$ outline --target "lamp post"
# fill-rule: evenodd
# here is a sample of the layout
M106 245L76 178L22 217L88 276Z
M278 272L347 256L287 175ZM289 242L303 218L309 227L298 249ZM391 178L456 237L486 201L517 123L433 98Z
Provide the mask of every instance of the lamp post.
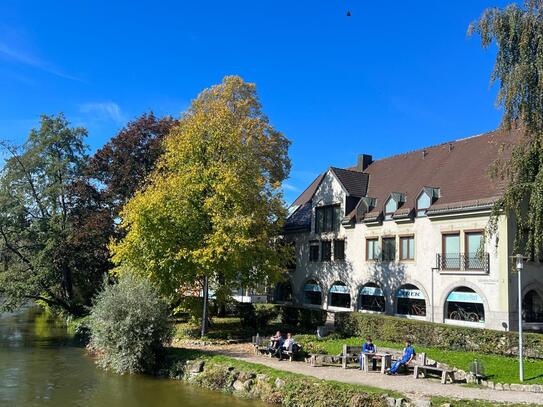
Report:
M518 255L514 256L516 263L516 269L518 276L518 331L519 337L518 341L519 351L519 372L520 382L523 382L524 378L523 359L523 347L522 324L522 287L521 272L524 266L524 257L520 254L516 254Z

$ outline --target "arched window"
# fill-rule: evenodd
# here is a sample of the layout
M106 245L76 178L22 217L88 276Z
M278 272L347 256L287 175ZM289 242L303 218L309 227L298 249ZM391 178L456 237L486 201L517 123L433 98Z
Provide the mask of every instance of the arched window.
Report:
M275 288L274 295L274 301L283 303L284 302L292 302L292 287L291 283L287 281L288 282L281 282L277 283Z
M332 307L346 308L350 308L351 302L350 290L345 283L338 281L333 284L330 289L329 294L329 305Z
M407 284L400 287L400 289L396 292L397 306L397 314L402 315L406 315L422 317L426 316L426 303L423 292L411 284Z
M480 296L473 290L467 287L462 286L457 288L450 292L446 300L445 307L445 318L454 321L463 321L484 323L485 317L483 302Z
M322 293L320 285L314 280L308 280L304 286L304 304L311 305L322 305Z
M377 284L373 283L368 283L359 289L359 309L364 311L385 312L385 298L382 290Z
M529 290L525 295L523 301L523 320L528 323L539 322L543 322L543 301L540 295L534 290Z

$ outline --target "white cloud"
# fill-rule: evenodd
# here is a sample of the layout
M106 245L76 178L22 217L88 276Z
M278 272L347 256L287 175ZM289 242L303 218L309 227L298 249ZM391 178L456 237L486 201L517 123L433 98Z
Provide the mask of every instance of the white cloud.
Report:
M289 183L283 183L282 185L283 189L287 191L298 192L299 190L299 188Z
M109 101L104 102L93 102L87 103L80 105L80 112L90 115L94 116L93 118L97 120L110 120L114 121L118 123L124 123L126 120L124 115L119 105L116 103Z
M6 43L0 42L0 56L13 62L30 66L59 77L71 80L81 81L81 79L63 72L52 64L37 57L19 50L17 50L7 45Z

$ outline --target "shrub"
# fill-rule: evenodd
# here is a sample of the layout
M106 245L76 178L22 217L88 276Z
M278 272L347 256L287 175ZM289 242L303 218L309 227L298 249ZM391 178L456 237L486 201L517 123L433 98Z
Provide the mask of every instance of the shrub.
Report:
M281 322L285 325L295 327L301 330L316 330L317 327L323 325L326 321L327 311L316 309L299 308L291 306L282 306L280 309L280 314Z
M104 288L97 296L89 318L89 326L91 330L91 348L97 350L99 355L98 364L102 367L120 373L151 372L156 369L165 343L170 341L173 333L171 324L168 320L169 310L167 303L161 299L157 291L149 281L136 278L130 273L123 273L117 284L111 285L104 284Z
M257 329L263 329L273 320L277 319L279 312L278 307L272 304L257 304L255 305L251 303L238 303L236 306L236 312L240 319L243 326L251 327Z
M468 351L509 356L516 355L518 351L518 333L498 331L486 329L462 327L400 318L388 316L359 313L342 313L336 315L336 324L341 333L347 336L363 337L369 335L382 341L401 343L406 337L410 337L416 343L422 346L447 350ZM543 334L528 333L524 335L526 357L543 358Z

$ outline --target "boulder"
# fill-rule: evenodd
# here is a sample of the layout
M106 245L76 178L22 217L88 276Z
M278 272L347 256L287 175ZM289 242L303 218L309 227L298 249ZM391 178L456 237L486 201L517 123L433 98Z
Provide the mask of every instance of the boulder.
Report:
M513 391L523 391L523 385L519 384L510 384L510 390Z
M252 379L248 379L243 383L243 387L245 390L245 391L249 392L254 383L254 380Z
M395 407L396 405L396 400L392 397L386 397L386 399L385 400L388 407Z
M503 384L501 383L496 383L495 386L495 390L499 390L500 391L504 390Z
M278 377L275 381L275 384L276 388L281 388L286 384L285 381L279 378Z
M204 361L203 361L199 360L201 361L196 361L191 365L190 369L190 373L200 373L203 371L204 365Z
M419 400L413 400L413 403L412 403L414 407L431 407L431 400L421 399Z
M401 398L399 398L395 400L395 407L402 407L403 401L403 399Z
M239 380L235 380L233 384L233 387L235 391L239 391L240 392L245 390L244 384L243 382Z

